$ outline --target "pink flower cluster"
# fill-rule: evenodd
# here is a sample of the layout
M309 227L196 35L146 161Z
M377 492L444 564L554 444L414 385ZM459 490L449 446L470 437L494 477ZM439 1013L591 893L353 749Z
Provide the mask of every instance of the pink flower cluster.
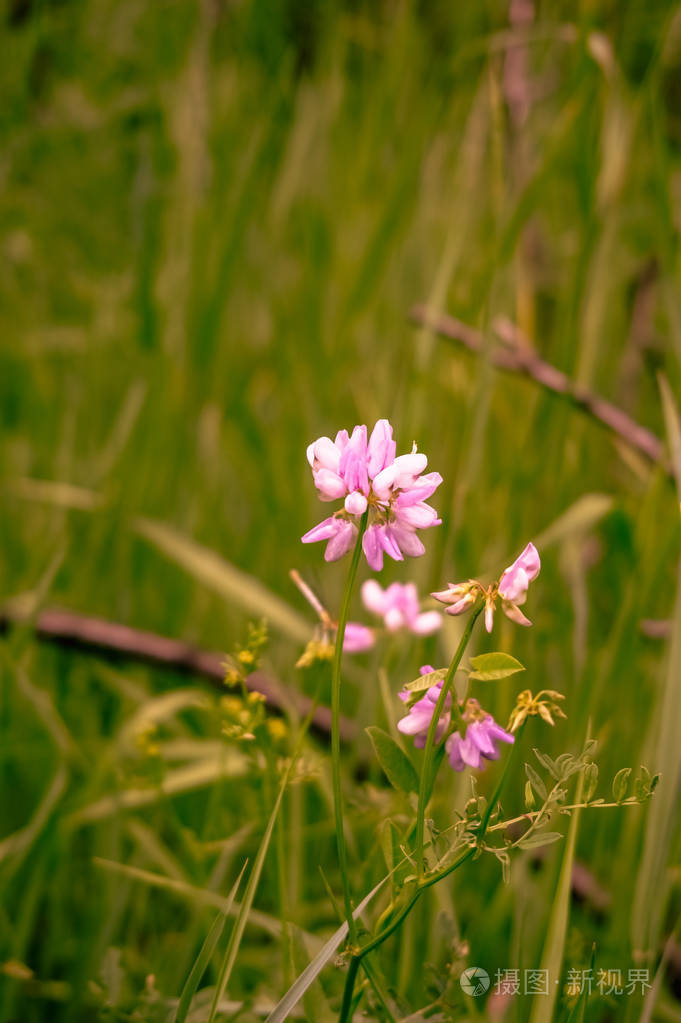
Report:
M346 430L341 430L333 441L328 437L321 437L308 447L307 456L320 499L324 501L344 500L343 508L307 532L301 539L305 543L326 540L325 561L336 561L353 547L358 533L358 522L368 509L369 521L361 545L369 565L375 571L382 570L384 553L398 561L406 556L421 556L425 549L415 530L441 524L436 511L425 502L443 481L436 471L423 475L428 459L414 448L411 453L397 456L390 423L384 419L376 423L368 440L366 425L356 426L350 436Z
M463 716L467 723L465 737L458 731L453 731L446 740L445 747L451 767L456 771L462 771L468 766L477 769L484 768L484 760L497 760L501 756L496 744L502 741L511 744L515 741L514 736L498 725L491 714L486 713L474 699L468 699ZM407 715L398 722L397 726L399 731L414 738L415 748L424 748L429 728L444 683L440 681L428 689L425 695L411 706ZM436 727L435 742L440 742L450 727L451 717L451 693L447 693L444 708ZM419 669L422 676L434 670L429 664ZM406 702L411 698L409 692L400 692L399 697Z
M418 593L415 584L394 582L384 590L375 579L369 579L362 585L361 594L364 605L369 611L383 618L386 629L390 632L406 629L418 635L428 635L439 629L442 623L442 615L436 611L420 612Z
M445 747L451 767L456 771L463 771L467 765L477 770L485 767L483 760L498 760L501 754L495 743L502 741L513 745L516 738L496 723L492 715L486 714L480 720L476 720L468 724L464 738L459 731L453 732L447 739Z

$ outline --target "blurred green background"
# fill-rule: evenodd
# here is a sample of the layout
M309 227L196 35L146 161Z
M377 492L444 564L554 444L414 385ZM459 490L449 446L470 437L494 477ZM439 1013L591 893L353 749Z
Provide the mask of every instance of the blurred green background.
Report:
M532 631L498 621L493 641L529 666L523 685L564 691L568 718L552 732L533 722L526 742L554 752L581 747L589 720L604 778L644 762L664 775L652 808L585 814L577 854L613 896L607 913L574 907L566 963L586 966L594 939L598 965L627 970L639 951L652 970L678 915L679 651L641 631L641 620L673 616L679 546L677 497L666 469L651 463L563 400L410 322L410 306L423 301L480 329L493 347L498 316L517 322L539 355L664 438L659 375L680 395L681 307L678 236L681 225L681 9L671 2L500 3L171 0L7 0L2 15L0 274L0 594L16 607L58 606L174 636L217 651L233 651L260 612L229 568L252 575L314 627L314 616L287 576L297 567L337 614L347 563L324 566L321 546L301 547L298 537L322 516L304 454L315 437L388 416L402 452L415 440L445 480L434 499L445 525L427 534L425 558L387 567L380 581L416 579L421 590L501 569L533 538L544 562L528 604ZM228 891L244 855L252 856L272 803L260 774L250 769L135 810L114 804L93 824L77 816L97 802L155 782L130 745L130 722L155 694L201 685L167 672L41 646L28 628L10 629L2 641L0 729L0 1019L166 1018L143 984L151 974L160 999L176 997L212 917L201 905L96 867L93 855L129 864L208 890ZM427 1002L432 979L420 950L438 971L458 956L488 968L536 965L549 918L560 851L555 845L538 873L521 857L508 889L494 864L477 864L417 913L385 975L413 1007ZM336 919L316 867L320 861L338 891L325 762L311 746L315 779L285 802L284 847L292 920L314 933L326 933ZM284 991L287 971L272 931L249 927L232 987L247 1020ZM160 770L185 770L221 748L218 712L179 704L165 719ZM381 870L368 854L388 796L380 772L371 766L369 789L352 785L353 769L370 754L363 739L347 752L359 893L369 889ZM460 627L450 622L439 641L400 643L385 661L393 693L427 660L444 662ZM377 656L353 660L346 698L363 726L391 715L378 696ZM305 640L272 622L267 670L295 689L312 686L293 666ZM587 1019L639 1019L642 1005L633 999L589 1003ZM186 537L219 555L217 587L182 545ZM268 865L255 905L277 916L275 868ZM666 974L651 1018L681 1020ZM165 547L139 532L139 516L173 527ZM340 982L331 975L311 1018L328 1019ZM514 702L507 684L489 692L488 707L503 718ZM499 1015L484 1018L526 1020L531 1000L518 998ZM453 954L442 912L471 949ZM508 807L522 813L521 770Z

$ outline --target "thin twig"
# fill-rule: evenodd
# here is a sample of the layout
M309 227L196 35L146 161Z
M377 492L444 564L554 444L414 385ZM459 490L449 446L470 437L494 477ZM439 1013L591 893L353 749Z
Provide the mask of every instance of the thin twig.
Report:
M487 346L482 332L448 315L435 312L422 305L416 305L409 311L412 322L429 328L444 338L461 343L470 351L476 353L485 352L494 366L506 371L525 375L548 390L568 399L578 408L590 415L615 434L630 447L655 463L660 463L670 473L662 442L658 436L629 417L624 411L598 395L577 385L564 373L532 352L531 343L518 327L505 318L498 318L493 325L493 331L504 347Z
M224 690L224 656L198 648L179 640L107 620L83 615L71 611L49 608L39 613L33 626L38 639L79 650L93 651L108 657L125 658L157 665L203 678L215 689ZM281 712L292 707L302 717L309 712L312 702L308 697L290 689L277 680L257 670L245 679L247 688L262 693L269 708ZM26 615L9 607L0 611L0 632L26 622ZM331 718L329 707L318 706L312 719L314 729L326 735L330 734ZM346 718L340 718L340 733L343 741L351 741L355 734L354 724Z

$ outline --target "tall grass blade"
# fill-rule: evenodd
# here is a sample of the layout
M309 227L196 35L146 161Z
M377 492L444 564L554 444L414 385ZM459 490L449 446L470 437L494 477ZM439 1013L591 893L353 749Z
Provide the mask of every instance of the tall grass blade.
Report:
M533 1001L529 1023L551 1023L553 1017L559 986L554 981L560 978L564 953L569 914L573 863L580 812L578 808L572 814L546 938L542 955L541 968L549 979L548 994L536 995ZM584 778L583 771L579 776L575 800L576 804L581 802L583 789Z
M267 1018L265 1023L283 1023L335 953L348 934L348 924L345 920L324 945L298 977ZM388 880L391 875L386 875L368 894L355 910L353 916L357 919Z
M259 581L223 559L220 555L178 532L164 523L144 518L138 518L135 523L135 530L164 554L183 568L198 581L212 589L228 601L242 607L247 613L260 618L266 618L270 624L297 642L307 642L311 635L311 628L306 619Z
M665 871L677 818L679 783L681 779L681 747L678 742L681 731L681 561L677 570L677 585L668 663L664 688L660 696L657 721L654 725L650 748L655 758L652 769L662 774L648 813L643 850L635 887L631 925L634 951L651 957L657 948L668 898L670 883ZM674 474L681 496L681 422L676 404L665 378L660 378L660 386Z
M201 979L211 959L223 930L228 915L230 911L247 865L246 860L227 898L227 907L216 918L204 941L201 949L188 976L182 991L176 1014L173 1023L184 1023Z
M217 985L208 1023L213 1023L221 1000L227 987L238 952L260 878L262 870L284 794L296 758L292 757L282 779L277 796L257 852L252 871L249 876L241 906L231 934Z

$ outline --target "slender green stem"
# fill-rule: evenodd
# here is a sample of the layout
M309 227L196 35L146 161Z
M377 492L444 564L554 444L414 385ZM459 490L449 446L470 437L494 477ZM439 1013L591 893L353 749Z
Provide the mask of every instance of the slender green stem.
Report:
M331 709L332 714L331 729L331 752L335 826L340 870L343 888L345 914L348 925L349 940L352 945L356 943L356 925L353 916L344 829L341 778L339 717L340 710L341 669L343 642L352 593L362 549L362 539L367 525L368 510L362 517L347 579L338 622L332 674Z
M343 999L339 1019L339 1023L346 1023L350 1018L352 1006L354 987L358 970L360 965L360 957L353 955L349 963L343 995Z
M417 875L420 882L424 871L424 841L425 813L430 785L429 783L436 729L455 675L472 634L475 623L483 607L481 602L472 612L463 635L445 676L437 703L430 722L425 745L423 762L420 780L417 814L416 855ZM457 704L455 695L452 704ZM459 710L457 705L455 712Z

